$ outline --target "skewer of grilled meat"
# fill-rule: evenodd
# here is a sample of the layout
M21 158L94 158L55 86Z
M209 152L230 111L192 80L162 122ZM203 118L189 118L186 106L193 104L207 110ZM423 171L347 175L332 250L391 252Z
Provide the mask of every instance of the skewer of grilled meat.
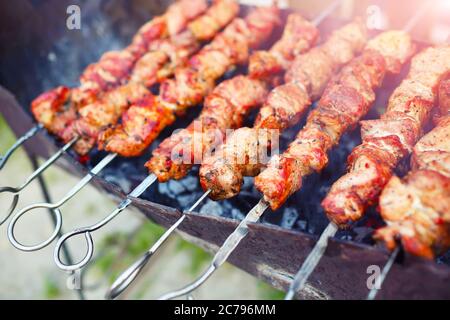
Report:
M412 156L411 163L413 170L404 179L394 176L390 179L380 196L379 206L382 217L387 222L387 226L376 231L375 238L384 242L389 250L394 250L399 239L406 251L415 255L430 259L450 249L450 80L441 81L439 96L439 105L441 118L434 129L426 135L415 145Z
M134 36L130 45L121 51L112 51L107 53L102 56L99 62L89 65L83 73L80 79L81 85L75 89L72 95L72 100L75 104L84 105L95 101L99 93L107 91L124 83L129 75L135 63L150 50L155 41L159 41L177 36L181 32L192 24L197 20L202 19L202 17L196 18L208 9L206 0L180 0L171 5L168 9L162 16L156 17L141 27L135 36Z
M86 155L94 146L100 133L105 129L116 124L122 115L130 106L142 109L137 111L133 109L129 115L125 115L125 119L130 120L132 116L145 115L141 112L151 108L148 121L149 125L153 125L157 128L162 128L174 121L174 116L162 106L158 104L156 99L146 87L163 78L158 72L162 71L167 77L175 67L180 69L184 68L190 55L197 51L199 40L194 37L192 32L188 30L179 37L174 37L168 42L156 42L157 48L147 54L137 63L132 75L130 82L105 94L100 100L82 107L78 111L78 117L63 131L62 138L66 143L76 136L80 137L73 149L80 155ZM207 16L214 20L219 25L225 27L239 13L239 5L233 0L219 0L211 7L207 11L203 16ZM112 129L105 133L100 141L100 148L104 147L102 142L108 139ZM212 43L220 41L220 35L214 39ZM223 1L229 5L225 9L222 5ZM206 45L198 54L205 50ZM173 57L172 61L166 61ZM230 27L228 26L223 33ZM137 121L145 120L145 116L143 119Z
M176 114L181 114L185 112L187 108L200 104L207 95L211 92L215 85L215 81L225 74L228 71L234 68L238 65L246 63L249 57L249 51L260 46L263 42L267 40L274 27L279 21L279 9L275 6L265 8L262 7L254 10L244 19L236 19L233 24L229 26L217 40L213 42L198 54L191 59L187 67L179 70L175 74L175 78L165 81L161 86L160 99L160 103L173 110Z
M387 72L392 73L400 73L400 68L410 57L414 51L414 46L409 35L402 31L388 31L381 34L370 41L361 55L350 62L328 85L316 108L309 114L306 125L298 134L287 150L281 155L274 156L270 161L268 167L255 178L256 188L263 193L265 201L275 210L283 204L289 196L301 188L302 178L314 171L321 171L328 163L327 153L334 145L338 144L340 139L345 132L356 126L358 122L368 111L375 99L375 89L379 88Z
M435 113L433 117L433 121L435 125L438 125L441 119L450 115L449 113L450 99L450 72L444 76L442 81L440 83L438 96L438 106L435 111Z
M382 190L391 177L395 168L401 160L410 154L415 144L421 136L422 128L428 120L433 107L437 98L437 90L440 80L444 74L450 71L450 46L428 48L413 58L410 71L407 77L391 96L386 112L380 119L363 121L361 131L363 143L354 149L349 158L349 172L338 180L333 186L322 204L330 220L343 228L361 218L368 206L376 203Z
M143 26L139 30L128 47L120 51L113 51L105 53L98 62L88 66L80 77L80 87L72 89L62 86L50 90L37 97L31 104L31 110L37 122L43 125L51 133L59 136L63 128L76 118L76 112L78 108L97 99L100 94L106 91L111 90L127 82L131 71L138 60L149 50L149 46L159 39L173 37L186 27L187 23L202 13L206 8L206 0L179 0L170 6L165 14L154 18Z
M187 30L168 39L162 39L158 41L154 41L149 47L148 53L139 60L136 67L142 70L134 72L131 81L143 82L147 87L149 87L168 78L173 75L176 68L185 64L193 51L199 47L200 43L212 40L218 33L236 17L239 12L239 4L234 0L216 0L212 6L202 15L187 25Z
M275 7L254 9L245 19L237 18L218 36L208 45L203 48L199 53L192 57L185 67L176 70L174 79L168 79L161 84L161 92L159 97L155 99L153 104L149 104L143 108L139 106L131 106L123 118L123 123L102 133L99 142L99 148L125 156L133 156L141 154L161 131L165 127L171 124L177 114L183 114L186 109L200 103L213 89L217 80L229 70L240 64L244 64L248 59L250 49L260 46L269 37L279 18L279 10ZM229 89L226 84L217 88L217 92L224 92ZM218 99L209 98L207 104L221 103ZM259 95L260 91L250 85L247 89L255 89L255 94ZM163 118L165 123L161 125ZM245 95L241 97L245 99Z
M170 227L153 246L140 258L138 263L135 263L122 274L113 285L110 292L108 293L108 297L113 299L127 288L149 261L151 257L180 225L184 220L187 215L182 215L174 224L171 228ZM195 286L189 286L186 291L187 293L193 290L204 282L226 259L228 255L225 251L233 250L229 245L224 244L219 251L213 261L214 268L209 268L207 273L203 275L201 281L196 281ZM329 6L316 18L314 20L312 24L316 26L340 4L340 0L334 2ZM239 233L239 238L233 237L233 240L225 241L234 247L235 247L247 233L242 230L243 226L242 223L236 232ZM141 182L141 186L137 186L132 192L134 196L138 196L142 193L144 189L151 181L147 183ZM188 211L192 211L208 196L209 191L204 193ZM124 206L122 206L113 212L107 218L109 221L123 210ZM175 296L183 295L184 289L179 292L174 292ZM156 179L156 175L152 174L146 179ZM239 77L242 79L250 79L247 77ZM239 92L237 92L236 98L239 97ZM88 232L89 229L82 230ZM222 121L227 119L220 118Z
M213 41L213 45L207 46L208 50L214 54L221 55L221 51L224 52L230 64L228 68L232 67L232 63L243 63L246 61L236 58L241 56L238 53L243 49L248 51L251 46L260 44L269 37L278 19L279 10L274 7L272 8L259 8L250 13L245 20L241 19L236 19L222 34L219 38ZM81 262L74 264L68 265L60 259L60 249L68 239L77 235L82 234L88 235L102 227L111 221L126 208L132 204L128 196L121 204L106 217L94 225L83 228L79 228L62 236L58 242L55 251L55 262L61 269L69 271L78 269L84 266L92 257L92 250L86 254ZM128 195L131 197L138 197L151 185L156 181L156 176L151 174L146 178ZM119 154L115 153L110 153L92 171L98 172L113 159ZM78 192L92 176L88 175L82 180L82 184L77 185L69 192L69 196L64 199L66 201ZM21 215L42 206L35 205L26 208L17 214ZM166 104L158 103L159 106L163 107L165 111L173 112L174 110L168 108ZM207 76L206 73L197 72L196 75L199 78ZM88 238L89 245L92 249L93 245L92 238ZM245 37L243 40L241 31L245 28ZM148 119L142 118L146 124ZM200 55L205 55L205 52L200 52ZM194 66L198 67L200 66L197 62ZM237 46L235 47L229 46L232 44ZM64 202L58 202L57 206ZM195 70L191 64L191 69ZM143 123L138 123L141 127ZM158 99L156 96L151 98ZM204 60L205 63L209 62Z
M276 74L284 72L291 66L293 60L299 55L310 49L313 44L317 41L318 31L316 27L310 22L306 20L299 14L292 14L288 17L286 26L281 39L274 44L270 50L257 51L250 56L248 71L249 76L256 79L273 78Z
M237 76L220 84L205 100L204 107L199 117L185 129L175 133L160 144L158 148L153 151L152 157L146 165L158 178L159 182L165 182L171 179L179 179L184 178L194 164L201 162L203 155L207 154L223 141L227 130L241 127L244 119L252 109L262 105L268 95L270 76L254 75L252 76ZM250 59L254 64L253 56L265 53L271 54L282 66L287 68L294 58L294 54L299 51L304 52L308 50L316 43L318 36L318 29L298 14L290 14L281 39L273 45L269 51L259 51L253 54ZM180 158L173 158L177 153Z
M221 145L215 154L205 159L200 169L200 183L205 190L211 190L210 197L215 200L220 200L233 197L239 193L243 180L243 175L256 176L266 163L257 150L270 150L275 140L270 137L271 133L267 129L283 130L297 123L307 109L311 105L311 101L317 99L327 82L337 70L352 59L366 45L367 37L365 27L361 22L357 21L349 24L334 32L325 43L296 58L285 77L286 84L275 88L271 93L258 114L254 128L241 128L232 133L227 142Z

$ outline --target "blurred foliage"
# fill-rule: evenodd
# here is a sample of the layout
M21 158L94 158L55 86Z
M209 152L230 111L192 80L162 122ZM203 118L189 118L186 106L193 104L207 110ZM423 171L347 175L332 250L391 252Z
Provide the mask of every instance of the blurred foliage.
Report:
M10 128L5 120L0 113L0 155L4 155L9 148L15 143L16 137ZM27 169L31 167L23 148L20 148L14 152L12 156L8 162L10 163L14 162L19 168Z
M113 281L118 275L118 270L122 270L131 264L153 245L162 235L165 231L165 229L151 222L145 222L139 227L137 231L129 235L123 232L115 232L110 234L103 238L99 246L99 251L102 252L94 263L93 267L102 274L110 273L109 282ZM211 255L196 246L185 241L177 237L176 248L176 252L185 251L190 255L188 271L190 275L196 275L201 269L203 265L211 259ZM119 260L118 258L119 253L121 255Z
M180 238L179 238L177 242L176 249L177 252L183 251L187 252L190 256L190 264L188 272L194 276L198 274L202 269L203 266L212 259L211 255L202 249Z
M145 222L142 226L137 234L135 235L128 248L128 252L134 260L139 257L147 250L162 236L165 231L165 229L153 223L149 222Z
M4 154L9 147L14 143L15 139L14 135L1 114L0 115L0 154Z
M265 300L283 300L285 295L285 293L272 287L266 283L259 280L258 284L258 288L259 298Z
M122 232L115 232L110 234L103 238L99 247L101 253L94 263L93 268L102 275L107 275L110 285L125 268L129 266L155 243L165 231L162 227L150 222L145 222L136 231L129 234ZM204 265L211 261L212 256L200 248L178 237L177 237L175 245L177 253L183 251L189 255L189 263L187 271L191 276L197 276L203 269ZM284 298L284 293L259 280L257 289L260 298L270 300L280 300ZM133 295L133 299L139 299L144 297L148 286L143 286L140 290Z
M140 288L132 297L133 300L140 300L144 299L146 292L147 294L148 286L144 286Z
M114 250L105 250L102 252L104 253L97 257L97 258L94 262L94 268L97 269L102 274L108 273L109 271L112 267L116 258L117 254Z
M121 271L122 271L132 263L151 247L152 244L163 234L164 230L163 228L150 222L145 222L134 232L130 234L122 232L114 232L109 234L104 238L102 240L99 246L99 251L103 253L98 256L92 267L102 274L109 274L108 280L111 284L115 280Z
M61 291L56 280L51 276L47 276L44 281L44 291L43 296L47 299L55 299L59 297L61 295Z

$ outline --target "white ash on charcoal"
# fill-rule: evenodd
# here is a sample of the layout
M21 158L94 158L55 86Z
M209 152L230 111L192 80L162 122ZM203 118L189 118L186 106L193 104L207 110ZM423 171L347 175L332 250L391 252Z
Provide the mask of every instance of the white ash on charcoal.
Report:
M283 211L280 226L284 228L291 229L292 229L299 216L299 215L296 209L292 208L285 208Z
M209 199L208 199L198 212L204 215L223 216L224 212L223 211L223 207L219 204L216 202Z
M437 259L437 263L443 264L450 265L450 251L448 251L448 252Z

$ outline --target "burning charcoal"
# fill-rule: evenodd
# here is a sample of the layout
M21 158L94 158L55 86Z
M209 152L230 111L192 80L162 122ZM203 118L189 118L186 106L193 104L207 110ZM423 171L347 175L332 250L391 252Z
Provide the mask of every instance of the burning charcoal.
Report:
M450 265L450 251L449 251L437 259L437 263L441 264L445 264Z
M171 195L176 196L177 196L181 194L187 190L183 184L177 181L171 180L168 183L167 181L168 189L169 190L170 190Z
M179 203L178 208L181 210L187 210L196 202L199 197L195 194L187 193L189 194L184 194L177 197L177 202Z
M253 195L256 197L258 196L258 192L255 190L254 185L254 179L250 177L244 177L244 182L241 188L241 192L248 192L248 193Z
M169 197L167 204L173 206L177 207L182 210L188 209L196 200L200 195L189 190L192 188L188 185L179 181L170 181L166 183L158 184L158 192L163 195Z
M342 232L338 232L338 234L336 236L338 239L346 241L352 241L353 237L351 232L347 231L340 231Z
M296 209L288 207L283 210L281 222L281 227L289 229L291 229L294 225L299 215Z
M177 201L179 201L177 199L180 194L185 191L185 188L179 183L172 181L167 182L169 183L164 183L158 184L158 191L163 195L165 195Z
M115 175L109 174L104 177L104 178L107 182L111 183L119 187L126 193L127 193L131 190L132 186L132 182L133 181L124 179L123 176L119 175Z
M355 234L352 240L358 242L369 244L373 244L374 242L372 236L374 230L372 228L362 227L356 227L352 230L354 234Z
M206 203L202 206L199 212L200 213L205 215L222 216L223 214L223 210L222 206L218 203L214 201L208 199Z
M232 209L231 212L231 218L237 220L243 220L245 216L244 215L240 210L236 209Z
M307 222L304 220L299 220L295 223L295 227L294 228L299 230L301 231L305 231L307 226Z
M234 220L232 213L233 209L236 209L236 207L239 207L239 205L237 205L232 201L224 201L220 203L222 208L222 212L221 216L227 218L233 218ZM237 209L238 210L240 211L240 209Z
M308 223L307 232L311 234L316 234L316 230L317 230L315 226L310 223Z
M171 195L167 184L158 184L158 191L160 194L169 196Z
M187 191L194 192L199 190L198 180L199 179L193 176L189 176L187 177L181 181L181 182Z

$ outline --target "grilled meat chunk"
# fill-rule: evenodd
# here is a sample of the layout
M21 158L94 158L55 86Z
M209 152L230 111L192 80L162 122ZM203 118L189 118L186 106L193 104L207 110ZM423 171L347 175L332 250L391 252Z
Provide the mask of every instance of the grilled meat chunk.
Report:
M248 58L248 48L260 45L270 34L278 19L278 10L274 8L261 8L253 11L244 19L237 18L208 45L190 59L186 66L176 70L175 78L164 81L161 86L161 93L155 103L154 110L163 110L167 117L173 119L175 113L182 114L186 108L203 101L204 97L214 88L216 80L232 67L239 63L244 63ZM115 152L125 156L135 156L141 154L154 139L154 132L136 129L147 134L148 136L140 135L139 139L141 146L136 144L131 148L126 148L126 144L131 138L123 125L116 128L108 130L107 134L102 135L101 148L111 152ZM244 85L239 90L246 88L252 90L251 85L237 77L237 82L230 82L226 85L218 87L217 94L221 94L230 89L224 89L238 85ZM256 97L249 97L258 100L260 89L242 94L242 100L247 100L250 94L255 93ZM209 107L205 108L206 112L205 119L211 118L216 111ZM162 126L158 126L158 132L162 129L172 121L165 121ZM254 80L254 86L260 88L259 84ZM230 103L237 102L230 98ZM131 125L131 118L127 125ZM140 125L138 118L136 125ZM129 109L133 114L136 112ZM228 98L229 93L224 96ZM154 170L159 172L163 170ZM125 139L123 142L119 141Z
M239 10L239 4L234 0L218 0L211 8L207 14L202 16L190 23L189 22L188 28L195 38L201 41L205 41L210 40L226 25L238 14Z
M204 154L210 154L225 138L226 130L241 126L244 117L248 114L250 110L262 104L267 96L268 91L267 84L263 81L243 76L238 76L222 83L206 98L202 112L198 118L185 129L174 134L162 142L154 151L151 159L146 165L150 171L157 175L160 182L164 182L170 179L181 179L187 174L192 166L201 162Z
M282 155L273 157L264 171L255 178L255 184L273 210L278 209L290 195L301 188L303 177L315 171L321 171L328 163L327 153L333 146L337 144L344 133L357 125L358 121L368 112L375 99L375 90L380 87L387 71L393 71L388 69L387 60L395 59L401 64L405 63L413 53L414 46L408 34L401 32L389 31L381 34L369 42L362 54L350 62L328 85L316 108L308 116L307 123L287 149ZM402 45L406 45L410 49L406 50ZM387 50L389 43L392 50Z
M411 68L407 77L393 93L390 98L386 112L380 119L363 121L361 131L363 143L354 149L349 158L349 172L336 182L323 202L324 207L330 219L342 227L347 226L361 217L368 206L376 203L382 190L391 177L394 169L403 158L410 154L415 144L421 135L422 128L428 120L432 109L438 96L437 91L440 79L450 68L450 46L437 48L428 48L413 58Z
M126 49L119 51L113 51L105 53L98 62L89 65L80 77L80 86L73 91L72 98L72 102L78 106L82 106L94 102L100 93L110 90L127 82L134 65L150 48L154 41L159 41L162 39L166 39L170 36L174 36L186 28L187 24L201 14L206 10L207 5L205 0L180 0L171 5L164 15L154 18L139 29L132 42Z
M450 113L450 100L445 98L449 95L448 86L448 77L439 86L439 109L441 118L436 127L417 142L413 150L412 163L412 170L404 180L395 176L391 178L382 192L380 198L379 206L382 217L387 222L387 226L378 230L375 235L376 239L384 241L389 250L394 250L399 239L405 250L412 254L430 259L444 252L450 248Z
M450 115L443 117L437 126L429 133L422 138L414 147L411 160L413 170L425 169L435 171L450 178Z
M450 178L442 175L435 171L425 170L414 171L402 180L395 175L387 184L380 197L380 210L383 218L388 222L388 226L376 231L375 238L384 242L389 250L393 250L397 245L397 241L400 240L405 250L412 254L426 258L432 259L437 255L446 251L450 246Z
M450 105L450 74L444 76L444 80L440 82L439 91L439 103L438 105L439 107L436 113L434 120L435 124L438 124L441 118L450 115L450 111L445 107Z
M206 98L203 111L197 120L192 123L187 129L173 135L162 143L153 153L153 157L147 164L148 168L157 175L160 181L166 181L173 178L179 179L185 176L194 163L200 163L204 155L210 154L216 146L224 141L226 130L240 127L244 118L250 110L261 105L264 101L268 92L267 83L271 81L267 75L255 74L247 77L238 76L221 84ZM306 29L307 22L297 14L293 14L288 19L289 23L286 27L281 40L274 45L269 51L257 51L252 57L266 52L270 54L278 52L284 52L283 64L281 68L287 67L294 57L297 50L306 50L314 44L317 38L317 30L313 28ZM300 35L293 32L297 30L304 30ZM298 42L298 46L291 44ZM174 159L174 155L179 157Z
M162 83L161 88L161 102L171 108L177 113L182 114L186 109L202 102L204 98L211 92L215 85L216 80L237 65L245 63L248 59L250 49L257 47L269 36L278 20L278 9L274 7L270 8L258 8L251 13L244 19L236 19L216 38L208 45L203 48L198 54L191 58L188 64L185 68L175 71L175 79L170 79Z
M311 23L298 14L291 14L288 18L283 34L280 40L272 46L271 50L265 51L257 51L251 56L249 64L249 76L259 79L270 78L276 74L284 71L288 69L295 57L311 48L311 45L316 43L319 35L318 29Z
M112 148L119 150L124 148L126 141L119 142L118 139L131 140L127 137L130 132L122 125L114 129L110 129L119 121L121 115L136 102L140 100L147 100L151 93L145 88L170 75L175 67L182 68L190 55L194 53L199 46L199 41L187 30L185 33L176 35L170 39L162 39L153 41L149 46L150 51L139 60L133 70L130 82L109 92L102 98L78 109L78 119L66 129L62 137L66 142L76 136L80 137L74 148L79 154L83 155L90 151L100 137L109 141L98 141L101 148ZM150 143L156 132L160 132L165 126L173 122L174 116L157 102L153 102L144 109L152 112L163 111L159 118L166 120L161 122L161 126L156 126L155 131L140 130L141 134L147 133L148 137L140 136L139 141ZM226 0L219 0L204 14L209 16L216 11L221 2ZM134 145L133 148L126 148L128 153L132 149L136 154L139 150L143 151L143 146ZM237 14L232 6L227 15L233 16ZM130 127L134 117L125 116L129 118L126 127ZM141 114L141 110L132 110L129 115ZM125 95L134 88L136 89L127 100ZM108 129L107 134L99 136L101 131ZM229 19L222 18L221 23L228 23ZM138 103L133 106L140 109L142 105ZM135 122L140 123L137 117Z
M226 143L219 148L219 153L211 158L206 159L200 170L200 181L203 188L212 190L210 197L216 201L234 196L239 193L245 174L256 176L266 164L267 155L276 152L276 133L296 124L311 104L311 96L318 95L335 70L336 71L355 54L363 48L366 37L365 27L359 21L347 25L333 33L323 45L297 57L288 71L286 77L286 84L276 88L271 92L259 113L253 129L243 128L236 130L230 138L234 141L238 141L241 135L246 137L246 143ZM335 57L334 49L330 44L347 49L352 55ZM260 162L256 161L252 153L260 153ZM224 153L235 155L228 158L222 158ZM234 177L230 180L220 176L227 172L227 177ZM232 162L236 159L244 159L241 163ZM256 145L259 150L255 150Z
M126 83L137 61L149 50L156 50L156 47L164 47L163 44L168 43L168 36L175 36L185 28L187 23L203 13L207 6L206 0L180 0L170 6L164 15L154 18L139 30L128 47L120 51L113 51L105 53L98 62L88 66L80 77L80 86L70 90L64 87L59 87L41 95L32 104L32 112L38 122L43 123L49 132L58 136L68 136L66 127L78 117L77 110L85 105L95 103L102 94ZM180 35L175 41L187 51L193 47L186 44ZM143 62L135 71L136 76L140 74L143 69L149 70L150 66L146 65L142 66ZM185 56L181 54L177 57L180 61ZM159 55L157 61L162 59ZM149 59L143 59L148 63Z
M119 120L122 113L126 111L130 105L137 103L141 100L147 99L152 96L150 92L142 84L131 82L127 84L107 93L101 100L87 105L78 110L79 117L75 120L71 122L69 126L64 130L61 137L66 143L75 137L80 137L73 148L80 155L86 155L94 146L101 131L105 129Z
M121 155L129 157L140 155L144 151L145 147L153 141L160 133L163 129L173 123L175 118L171 112L155 103L155 99L152 95L133 104L123 115L121 124L115 127L107 129L100 134L99 139L99 149L108 149L121 150Z
M51 133L57 135L61 133L65 129L68 124L76 118L76 113L74 109L69 107L69 103L71 91L68 87L61 86L44 93L37 97L31 104L31 110L36 120L40 123Z

